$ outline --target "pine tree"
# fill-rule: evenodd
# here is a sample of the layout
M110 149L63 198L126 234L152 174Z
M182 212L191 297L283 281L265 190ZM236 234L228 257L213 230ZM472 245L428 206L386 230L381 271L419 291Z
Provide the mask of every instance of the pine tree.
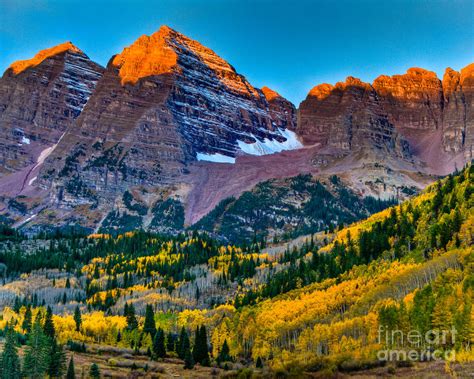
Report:
M178 357L182 359L185 359L185 355L187 350L190 349L190 344L189 337L184 327L182 327L179 340L178 343L177 349Z
M156 333L156 328L153 309L150 303L146 305L145 318L144 325L143 329L144 333L149 333L153 339Z
M20 362L17 350L17 344L15 334L13 327L7 327L6 334L6 338L4 348L0 358L0 377L3 379L20 379L21 375L21 371Z
M101 373L100 375L100 370L97 364L95 363L93 363L90 368L89 374L90 378L96 379L100 379Z
M231 361L232 359L230 355L230 350L226 339L224 342L217 358L217 361L218 363Z
M31 307L32 306L28 305L25 312L24 319L22 325L22 329L26 332L28 333L31 332L32 320L32 314Z
M82 323L82 319L80 310L79 306L76 306L74 313L74 319L76 326L76 331L79 332L81 328Z
M208 366L210 363L208 348L207 341L207 334L206 329L204 325L200 327L196 328L195 335L195 341L193 351L193 358L196 363L199 363L204 366Z
M43 326L44 334L52 340L55 338L55 329L53 320L52 315L52 309L48 305L47 309L44 324Z
M193 357L193 355L188 347L185 352L184 355L184 368L187 369L193 369L195 363Z
M49 363L49 347L48 338L45 334L41 325L41 317L37 316L35 320L29 337L24 359L24 375L28 377L37 378L41 378L45 376Z
M256 361L256 368L263 368L263 362L261 358L262 357L258 357Z
M166 349L168 352L171 352L175 350L175 343L174 338L171 332L169 332L167 336L167 340Z
M134 330L138 328L138 324L135 313L135 309L132 303L127 308L126 320L127 322L127 328L130 330Z
M48 373L51 378L58 378L62 377L66 367L66 356L62 346L59 345L55 338L51 343L49 355L49 360Z
M161 328L159 328L156 333L153 342L153 352L155 357L158 358L162 358L166 357L165 341L165 337L164 332Z
M74 379L76 378L75 374L75 370L73 356L71 356L68 367L66 377L66 379Z

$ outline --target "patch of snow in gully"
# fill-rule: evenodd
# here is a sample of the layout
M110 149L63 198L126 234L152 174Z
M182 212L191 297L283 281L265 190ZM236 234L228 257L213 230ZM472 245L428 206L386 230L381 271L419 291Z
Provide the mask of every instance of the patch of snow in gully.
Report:
M260 156L272 154L280 152L284 150L291 150L298 149L303 147L297 138L296 134L292 131L287 129L277 129L277 133L287 139L283 142L279 142L278 140L265 138L263 141L259 140L255 135L249 135L257 141L253 143L247 143L243 141L239 140L237 141L239 147L243 152L247 154Z
M235 159L236 158L217 153L213 154L197 153L197 160L200 161L207 161L219 163L231 163L231 164L235 163Z

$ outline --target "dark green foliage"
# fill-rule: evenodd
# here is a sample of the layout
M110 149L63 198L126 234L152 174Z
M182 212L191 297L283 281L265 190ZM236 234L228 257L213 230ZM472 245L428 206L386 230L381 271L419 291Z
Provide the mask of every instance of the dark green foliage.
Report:
M76 331L80 331L82 323L82 319L80 310L79 306L76 306L74 313L74 318L76 329Z
M142 217L125 213L121 213L117 210L112 210L107 216L102 223L101 227L99 230L100 233L108 233L116 235L141 228L142 224Z
M159 201L153 206L152 212L154 216L151 222L150 227L157 230L167 232L173 232L180 231L184 229L184 208L182 203L178 200L170 198L163 201Z
M153 340L153 353L156 358L162 358L166 357L165 338L164 331L160 328L159 328L156 333Z
M17 343L15 333L12 327L7 327L6 334L5 342L3 351L0 357L0 379L20 379L21 375L20 359L19 358L17 348Z
M76 378L75 373L74 360L72 355L71 357L68 366L67 372L66 375L66 379L74 379Z
M90 367L89 374L90 378L95 379L100 379L101 373L100 375L100 370L97 364L95 363L93 363Z
M185 329L184 326L181 330L180 336L177 345L177 349L178 357L182 359L186 359L185 358L186 351L190 350L190 343L188 334Z
M85 344L82 342L68 341L67 345L69 350L71 351L84 353L88 351L87 350Z
M125 314L125 312L124 311L124 316L126 316L127 325L127 329L130 330L134 330L138 328L138 322L136 318L135 308L134 308L133 304L127 305Z
M151 304L146 304L145 318L143 330L144 333L149 333L153 339L155 335L156 331L156 326L154 316L154 312Z
M23 372L25 376L35 378L40 378L44 377L49 366L50 358L49 354L50 352L50 340L45 334L41 325L40 317L36 317L35 321L33 324L31 332L28 339L28 343L25 352Z
M230 350L226 339L224 342L220 350L218 355L217 360L218 363L231 361L232 359L230 355Z
M56 335L53 318L52 317L53 315L51 307L48 306L47 309L43 326L44 334L52 340L54 339Z
M26 214L26 213L28 210L26 205L16 199L10 199L8 202L8 208L22 214Z
M329 228L339 224L347 224L360 219L397 203L395 200L381 200L370 197L361 198L343 185L339 178L333 179L328 184L324 184L314 179L309 175L300 175L283 181L272 180L258 184L255 188L242 194L238 199L231 198L221 201L216 208L191 228L198 230L205 230L222 236L231 242L236 243L250 242L256 238L260 240L266 238L269 229L280 231L281 239L291 239L303 234L309 234ZM301 206L294 206L294 199L301 200Z
M172 333L170 331L167 336L166 343L166 350L169 352L171 352L175 350L175 339Z
M61 378L66 368L66 356L62 346L59 345L55 339L50 342L49 359L49 363L47 372L51 378Z
M29 333L31 331L32 323L32 314L31 307L29 304L26 308L24 318L22 325L22 328L25 332Z
M207 342L207 333L206 329L203 324L200 328L196 328L195 334L195 338L193 350L193 358L195 363L199 363L203 366L209 366L210 362L209 355L209 350Z
M256 361L256 368L263 368L263 362L261 358L262 357L258 357Z
M193 369L195 364L193 357L193 355L191 352L190 348L189 347L185 350L184 355L184 368L187 369Z
M132 195L129 191L125 191L123 195L122 199L126 208L137 213L139 215L143 216L147 214L147 210L148 210L146 206L138 202L134 199Z

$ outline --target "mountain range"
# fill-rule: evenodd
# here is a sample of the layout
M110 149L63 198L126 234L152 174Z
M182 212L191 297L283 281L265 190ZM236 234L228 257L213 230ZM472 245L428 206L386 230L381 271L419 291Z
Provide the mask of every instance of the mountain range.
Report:
M335 176L350 193L361 198L402 199L420 190L440 176L448 174L472 160L474 140L474 63L458 71L448 68L441 80L434 72L412 67L405 74L379 77L369 84L351 76L335 85L319 84L313 88L298 108L270 88L257 88L212 50L164 25L152 36L143 36L111 58L105 68L96 63L70 42L42 51L29 60L14 62L0 80L0 210L5 222L33 231L48 227L79 225L90 230L141 227L158 231L181 230L198 222L220 205L219 214L224 217L227 204L247 193L255 193L257 185L270 181L286 188L284 204L302 205L300 187L289 186L292 177L305 173L324 182ZM278 217L269 204L265 217Z

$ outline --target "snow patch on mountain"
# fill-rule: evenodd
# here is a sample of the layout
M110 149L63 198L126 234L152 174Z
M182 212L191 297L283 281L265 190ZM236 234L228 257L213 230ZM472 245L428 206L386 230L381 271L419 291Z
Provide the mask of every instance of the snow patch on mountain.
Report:
M280 152L284 150L293 150L301 148L303 146L293 131L286 129L277 129L277 134L283 136L286 140L282 142L275 139L270 139L266 138L261 141L255 135L249 135L257 142L251 143L247 143L243 141L239 140L237 141L240 149L245 153L251 155L256 155L258 156L272 154Z
M235 159L236 158L217 153L212 154L198 153L197 154L197 160L200 161L206 161L218 163L229 163L233 164L235 163Z

